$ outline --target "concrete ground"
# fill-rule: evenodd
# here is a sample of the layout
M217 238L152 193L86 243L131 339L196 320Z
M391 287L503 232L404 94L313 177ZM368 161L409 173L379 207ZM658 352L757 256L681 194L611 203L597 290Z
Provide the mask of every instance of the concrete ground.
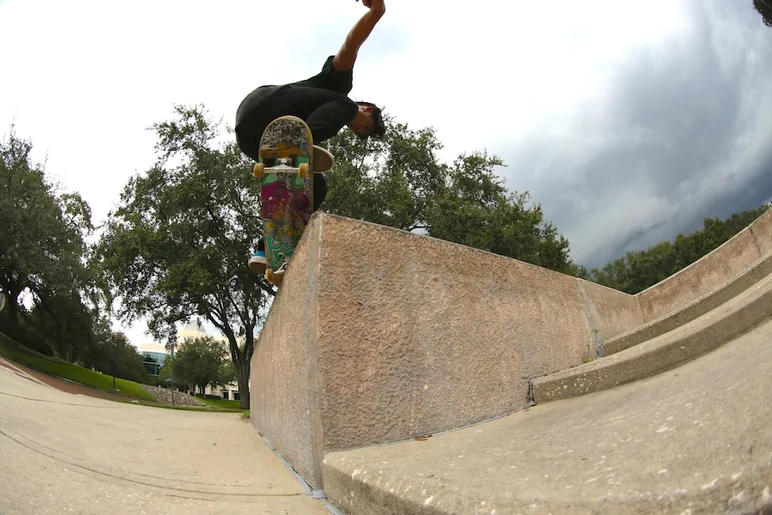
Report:
M191 412L145 407L68 393L47 385L4 360L0 369L0 478L0 513L14 515L60 513L96 514L101 513L142 514L330 514L321 501L314 498L265 444L249 422L238 414Z

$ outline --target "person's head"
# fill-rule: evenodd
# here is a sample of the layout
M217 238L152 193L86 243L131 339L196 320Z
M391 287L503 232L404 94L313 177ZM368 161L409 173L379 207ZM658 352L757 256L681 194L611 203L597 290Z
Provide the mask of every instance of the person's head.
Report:
M373 137L382 138L385 133L385 125L381 113L381 109L374 104L362 101L358 102L359 110L353 121L348 124L349 128L361 138Z

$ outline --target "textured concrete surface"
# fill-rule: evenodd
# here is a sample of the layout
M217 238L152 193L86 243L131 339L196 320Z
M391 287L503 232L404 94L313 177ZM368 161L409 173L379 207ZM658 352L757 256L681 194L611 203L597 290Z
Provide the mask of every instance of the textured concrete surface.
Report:
M772 250L772 209L769 209L749 226L709 254L670 277L651 287L637 295L644 317L647 322L668 314L715 290L735 276L750 267Z
M763 215L749 227L753 234L761 255L765 255L772 252L772 209L768 209L764 215Z
M579 366L587 359L603 355L603 343L703 297L759 261L772 218L771 210L750 227L702 260L636 297L515 260L451 243L320 212L315 214L297 251L281 291L271 309L253 359L252 403L254 425L314 488L323 488L319 463L327 452L389 442L469 425L524 409L530 402L531 379Z
M459 427L523 409L530 402L530 378L574 366L595 355L598 335L613 336L643 323L637 302L632 296L522 262L462 246L385 227L317 212L306 230L280 292L272 306L252 361L252 409L254 425L314 488L322 488L318 465L325 452L389 441Z
M662 513L685 514L711 513L736 514L772 512L772 409L769 394L772 389L772 321L720 348L673 371L635 383L577 398L537 406L504 418L430 438L328 454L322 467L327 498L348 514L545 514L550 513L639 514Z
M595 358L603 354L602 343L612 339L617 335L629 333L631 328L638 328L645 322L636 297L627 295L620 296L618 291L593 283L579 280L579 284L582 296L585 300L585 311L587 315L587 320L591 336L591 347L587 357Z
M321 391L317 371L318 312L319 248L318 212L313 217L302 238L261 332L251 363L251 420L255 427L307 482L316 488L320 486L320 467L323 433L321 426Z
M640 326L633 330L601 342L599 356L607 356L623 350L656 337L694 320L747 290L759 281L772 274L772 252L765 257L760 259L750 268L734 277L714 291L696 299L682 308Z
M625 350L583 365L534 379L533 392L535 402L540 403L577 396L610 388L647 377L675 367L711 351L762 323L772 318L772 274L747 291L696 320L658 337Z
M248 422L239 415L178 411L124 404L63 392L35 380L11 365L0 370L0 513L13 515L68 513L91 514L111 513L132 514L328 514L320 500L315 500L262 441Z

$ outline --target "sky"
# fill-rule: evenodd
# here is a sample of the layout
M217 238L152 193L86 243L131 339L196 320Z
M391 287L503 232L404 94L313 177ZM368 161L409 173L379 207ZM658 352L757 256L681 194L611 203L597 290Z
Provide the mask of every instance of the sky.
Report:
M483 149L502 158L507 165L497 170L511 192L527 192L571 244L571 258L591 269L625 254L700 228L704 217L725 217L772 199L772 30L765 26L749 0L652 0L648 2L602 0L534 2L525 0L442 3L426 0L386 0L386 14L358 55L351 98L375 102L410 128L433 127L444 147L439 157L448 163L460 154ZM78 191L90 205L97 224L114 208L129 177L150 168L155 158L151 125L172 118L174 104L203 104L211 116L232 127L239 101L256 86L301 80L317 73L328 55L334 54L366 7L353 0L180 0L116 2L73 0L0 0L0 48L4 49L3 78L0 82L0 132L6 135L13 123L18 136L32 140L34 161L44 162L47 175L68 191ZM128 329L131 340L144 339L139 328Z

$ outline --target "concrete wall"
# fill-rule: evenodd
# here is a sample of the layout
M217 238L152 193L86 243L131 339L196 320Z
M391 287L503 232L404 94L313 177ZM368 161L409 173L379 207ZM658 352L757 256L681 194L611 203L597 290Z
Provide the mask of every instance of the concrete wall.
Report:
M322 432L319 418L321 401L316 364L318 357L317 343L318 311L319 246L318 241L319 224L312 224L307 229L293 258L293 265L275 299L260 335L251 363L250 418L254 426L287 461L307 480L315 481L320 475Z
M261 334L252 364L252 421L313 487L320 487L319 463L325 452L387 442L455 428L522 409L529 401L529 378L578 365L588 356L594 357L597 342L636 327L643 322L638 303L633 296L511 259L431 238L317 212L308 227Z
M668 314L713 291L726 282L749 268L760 259L772 252L772 209L769 209L748 227L710 253L686 268L637 295L645 321L647 322Z
M308 227L262 331L252 363L252 420L255 426L313 487L321 488L320 462L326 452L388 442L455 428L516 411L529 403L529 379L578 365L587 357L596 357L599 344L702 297L772 251L772 209L750 227L687 269L635 296L507 258L431 238L317 212Z

